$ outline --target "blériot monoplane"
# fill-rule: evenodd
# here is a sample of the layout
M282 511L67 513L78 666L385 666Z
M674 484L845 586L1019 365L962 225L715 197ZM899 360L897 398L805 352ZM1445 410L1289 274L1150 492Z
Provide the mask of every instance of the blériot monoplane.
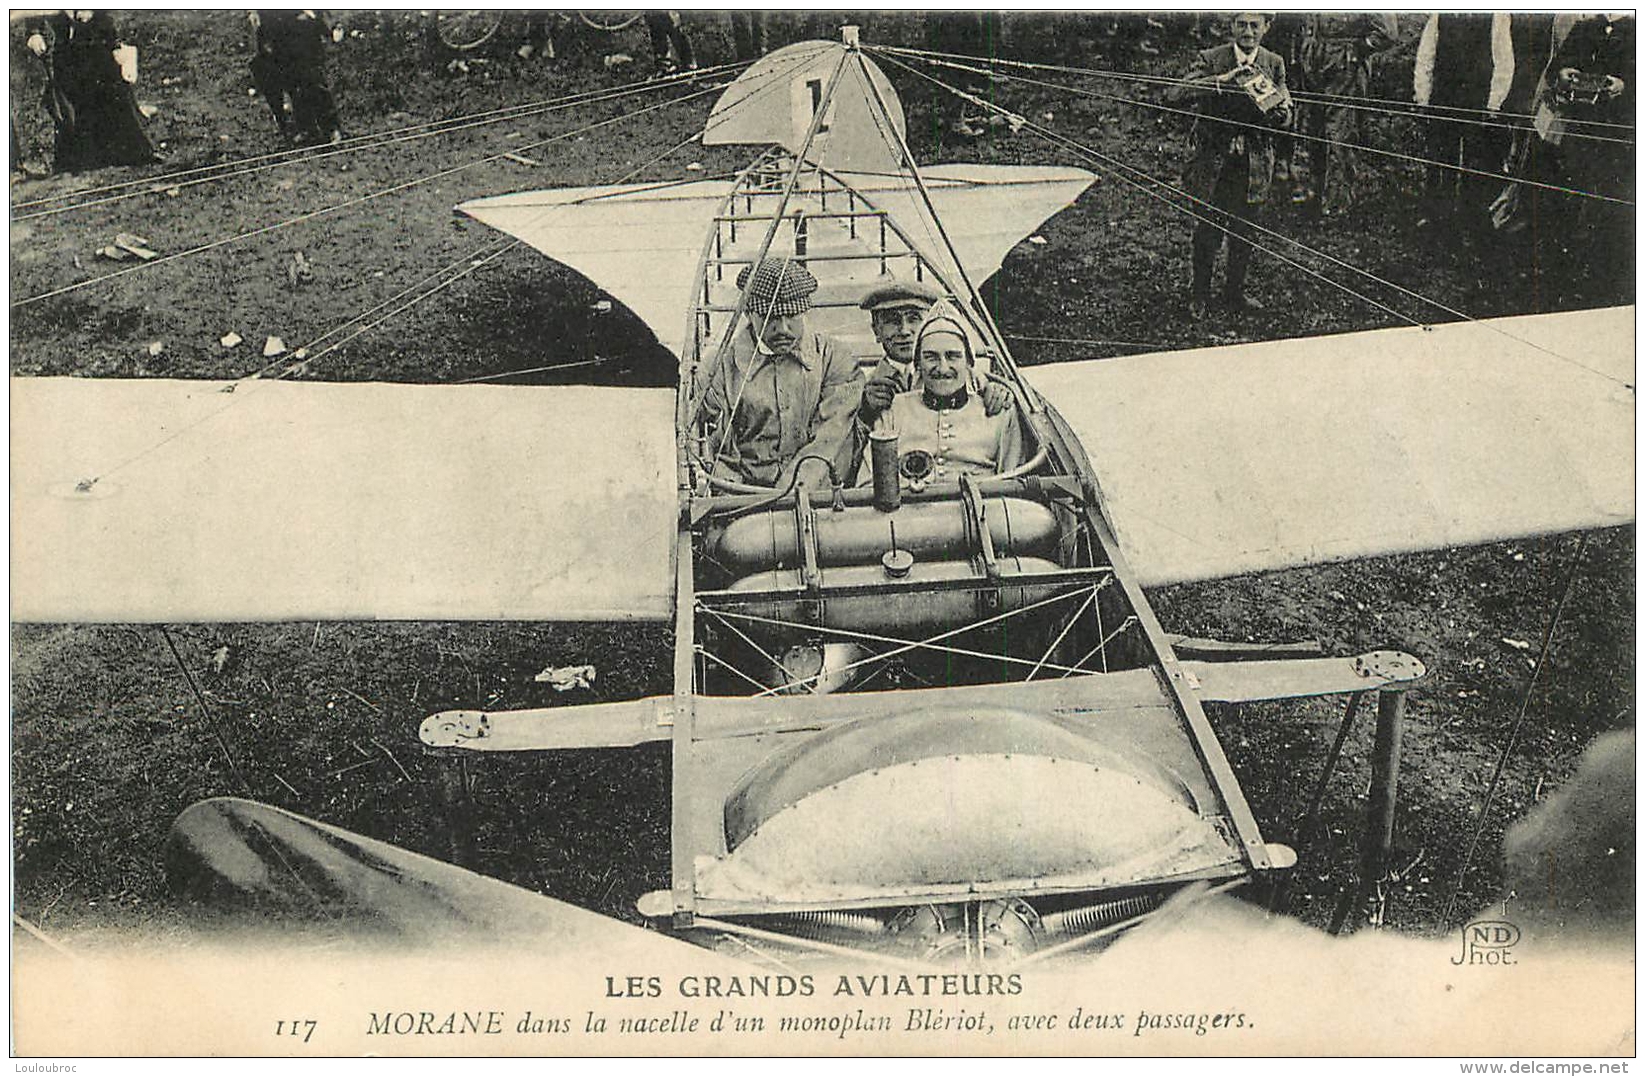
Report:
M462 212L581 272L641 317L679 361L678 390L267 383L237 400L196 382L23 379L13 381L13 620L146 622L311 619L648 620L674 626L674 691L663 698L525 711L447 710L422 722L423 744L448 756L672 744L671 878L639 903L654 925L701 942L737 937L752 954L937 962L1041 960L1089 951L1181 894L1260 883L1281 876L1295 856L1263 836L1202 704L1379 692L1377 794L1360 885L1373 883L1392 819L1401 701L1422 665L1400 652L1281 658L1168 635L1151 610L1144 588L1270 569L1623 523L1632 519L1632 309L1533 316L1020 368L978 290L1016 244L1081 195L1095 177L1076 167L916 163L896 91L849 27L843 41L793 44L755 63L725 90L708 119L703 142L758 148L733 179L542 190L463 203ZM735 281L741 268L778 254L804 262L821 283L810 318L870 366L880 355L858 301L886 275L930 282L967 321L990 377L1009 385L1031 446L1025 464L1004 473L949 482L768 489L718 476L697 390L748 315ZM259 868L271 846L317 888L350 886L408 922L524 914L588 929L593 916L540 897L438 901L432 894L497 894L471 875L270 807L219 799L189 809L176 829L182 853L249 893L277 883ZM210 467L152 446L210 430Z

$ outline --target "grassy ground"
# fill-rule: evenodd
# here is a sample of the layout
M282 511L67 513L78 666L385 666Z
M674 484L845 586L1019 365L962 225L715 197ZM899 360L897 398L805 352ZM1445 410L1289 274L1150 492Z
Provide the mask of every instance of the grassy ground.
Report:
M195 798L247 795L442 856L433 764L417 751L417 721L444 707L545 705L560 698L530 679L541 667L589 660L601 670L595 689L564 701L627 698L667 690L668 632L610 625L177 625L168 633L210 707L202 711L158 627L16 626L11 639L16 910L50 931L68 935L181 921L164 894L158 852L170 819ZM21 202L279 149L264 104L248 96L249 31L236 12L130 13L121 21L144 58L138 100L158 107L149 129L170 159L154 169L13 180L12 302L119 267L95 256L119 232L138 232L167 254L358 199L354 207L11 311L13 375L230 377L258 368L263 336L306 342L448 263L487 249L494 236L450 213L456 202L509 190L612 180L651 161L701 126L710 96L528 152L538 167L505 160L465 168L379 198L369 195L640 108L685 88L293 164L165 193L175 179L99 207L31 219ZM1634 653L1632 530L1593 534L1578 565L1576 536L1448 551L1168 589L1153 596L1168 630L1235 639L1319 638L1335 654L1389 646L1413 651L1434 673L1411 700L1395 866L1413 865L1390 896L1388 922L1413 931L1440 930L1492 768L1509 735L1540 639L1572 565L1577 580L1452 920L1495 893L1502 826L1565 778L1577 753L1599 730L1632 724ZM1045 229L1045 245L1020 244L987 289L1005 332L1084 341L1018 348L1023 363L1171 347L1400 325L1396 316L1259 255L1252 282L1269 313L1235 328L1186 319L1188 221L1110 175ZM625 312L599 313L595 286L531 253L516 251L325 358L309 377L444 382L594 359L597 365L517 377L515 381L669 385L673 362ZM628 919L634 897L667 881L667 755L649 750L479 764L480 868ZM1585 258L1575 237L1429 239L1417 226L1415 166L1378 166L1355 214L1321 226L1279 201L1272 226L1333 255L1477 315L1631 302L1633 266ZM332 80L350 136L632 82L650 57L643 31L577 35L554 63L515 57L516 25L458 72L434 62L415 12L344 14L349 35L331 54ZM1229 709L1211 716L1268 837L1305 847L1295 889L1297 914L1323 923L1346 876L1363 797L1370 722L1349 741L1316 836L1294 832L1340 708L1324 703ZM1001 83L999 101L1150 173L1173 178L1185 154L1185 121L1147 108L1155 89L1100 81L1111 102ZM1010 22L1002 46L1025 55L1091 66L1167 72L1186 66L1187 43L1173 38L1159 58L1126 53L1094 17ZM1070 161L1026 134L959 142L945 132L918 81L892 71L908 108L910 139L922 160ZM49 125L37 107L41 75L13 32L12 105L27 156L49 150ZM710 172L740 164L741 150L689 147L643 169L648 178L680 178L693 160ZM919 46L929 31L920 15L873 15L864 39ZM691 13L687 21L705 65L729 60L728 27L713 14ZM1409 146L1413 120L1379 117L1364 137L1378 145ZM285 268L298 250L316 267L313 281L293 286ZM805 35L801 15L773 17L777 43ZM1434 313L1384 290L1374 293L1416 319ZM217 340L232 329L250 343L226 352Z

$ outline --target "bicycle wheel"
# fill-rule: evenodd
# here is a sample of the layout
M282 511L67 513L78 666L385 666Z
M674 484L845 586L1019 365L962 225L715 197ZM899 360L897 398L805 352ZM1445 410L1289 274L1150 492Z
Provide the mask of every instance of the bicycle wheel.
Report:
M441 42L455 51L467 51L480 47L493 38L501 25L502 15L499 11L474 10L470 11L447 10L435 12L435 30Z
M642 12L632 11L580 10L577 15L585 25L592 29L614 33L622 31L634 25L642 17Z

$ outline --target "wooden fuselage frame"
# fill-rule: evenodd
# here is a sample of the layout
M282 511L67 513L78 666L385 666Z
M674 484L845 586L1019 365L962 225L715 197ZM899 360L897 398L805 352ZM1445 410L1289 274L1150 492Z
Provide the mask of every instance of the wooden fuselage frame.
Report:
M724 853L723 836L714 833L730 782L777 744L744 731L734 745L717 722L717 732L698 728L698 708L714 698L700 695L697 560L701 545L701 523L720 507L738 500L709 486L697 418L698 393L706 364L718 360L715 342L730 339L719 318L727 304L713 302L711 282L724 277L722 229L739 198L755 201L745 187L771 175L775 152L762 156L739 177L705 246L699 268L704 284L690 318L680 367L678 429L680 511L675 548L675 644L672 743L672 911L675 927L689 927L695 917L784 911L784 903L738 902L703 897L698 886L700 859ZM1016 390L1025 421L1046 457L1040 473L1060 477L1064 490L1076 490L1073 507L1107 560L1124 601L1135 615L1146 667L1155 674L1150 704L1169 716L1204 783L1195 782L1211 801L1203 810L1220 818L1239 859L1208 874L1222 879L1270 869L1270 856L1238 783L1182 667L1119 549L1104 515L1094 473L1071 430L1021 377L1004 343L984 314L979 327L992 354L993 372ZM1048 709L1102 712L1106 699L1117 694L1134 697L1138 679L1130 676L1123 691L1100 675L1018 686L1017 705L1030 710L1041 697ZM834 180L853 211L873 203L837 175L787 156L789 172L779 205L787 207L803 172L814 177L820 190ZM856 694L861 715L898 712L912 703L907 693ZM905 244L921 271L956 296L961 295L893 223L893 239ZM952 688L916 693L965 705L968 689ZM768 253L783 213L763 216L770 228L757 253ZM940 899L942 894L907 892L907 901ZM792 738L812 735L803 729L775 735ZM871 904L845 898L834 907ZM873 357L858 348L858 360L866 365ZM774 710L784 705L780 696L767 702ZM794 506L792 493L777 506ZM867 328L867 313L853 311ZM756 197L774 196L768 188Z

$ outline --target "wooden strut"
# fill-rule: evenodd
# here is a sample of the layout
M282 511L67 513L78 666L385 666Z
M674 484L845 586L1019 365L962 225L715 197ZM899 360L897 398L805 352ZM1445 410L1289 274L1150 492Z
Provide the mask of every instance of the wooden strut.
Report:
M477 861L477 845L475 840L474 809L468 759L466 753L430 753L444 756L438 762L438 791L445 821L444 834L451 862L460 867L473 869Z
M1354 910L1364 908L1372 889L1381 878L1392 846L1404 714L1407 690L1403 688L1386 688L1379 691L1377 722L1372 760L1371 787L1356 887L1343 892L1329 929L1332 934L1340 934Z
M1339 729L1328 751L1308 806L1297 827L1294 840L1298 846L1299 862L1307 850L1307 843L1316 823L1325 793L1366 692L1358 690L1350 695ZM1290 887L1294 873L1288 873L1275 884L1270 892L1268 905L1270 913L1285 914L1290 908Z

